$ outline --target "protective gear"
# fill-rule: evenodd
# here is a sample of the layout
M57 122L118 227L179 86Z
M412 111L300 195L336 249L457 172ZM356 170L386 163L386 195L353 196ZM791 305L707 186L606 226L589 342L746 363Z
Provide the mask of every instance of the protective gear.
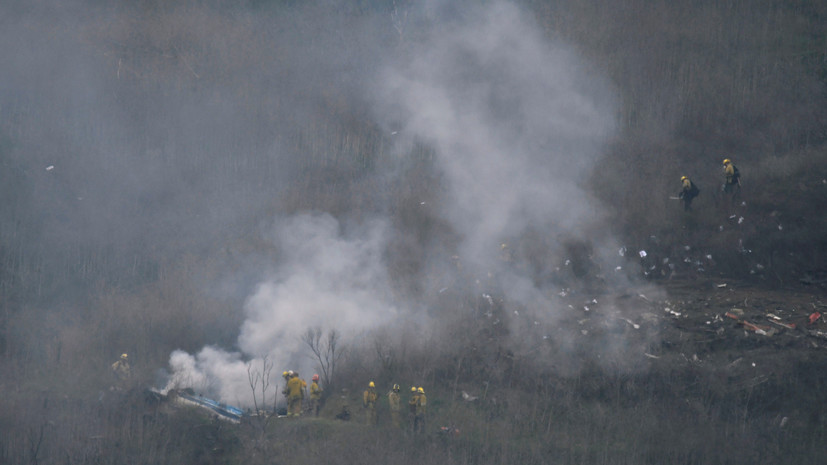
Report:
M682 176L681 179L682 186L681 190L677 196L683 201L685 211L691 211L691 204L693 199L698 196L699 190L695 184L686 176Z
M392 391L388 393L388 401L390 409L392 424L395 428L400 428L400 417L401 405L399 392L399 388L398 384L394 384Z
M723 191L728 194L735 194L740 188L740 174L737 168L728 158L724 162L724 168L725 182L723 186Z
M420 433L424 432L425 426L425 416L426 412L427 400L422 387L418 387L418 393L416 397L415 411L414 424L414 433Z
M731 163L731 160L727 158L726 157L723 161L723 165L727 165L727 164Z
M127 354L122 354L119 359L111 365L112 372L119 381L123 382L131 376L131 368L127 358Z
M318 417L321 404L321 396L323 391L318 382L318 375L314 375L310 388L310 396L311 410L317 418Z
M375 406L378 396L376 392L374 383L371 381L367 390L364 391L363 396L363 405L366 410L366 423L369 425L376 425L376 411Z
M301 416L301 410L302 400L304 396L304 390L306 387L306 383L298 377L298 373L294 373L287 384L288 410L288 416Z
M417 388L413 386L411 388L411 392L414 393L418 392L417 391Z
M375 388L375 383L372 381L369 382L369 387L371 388Z

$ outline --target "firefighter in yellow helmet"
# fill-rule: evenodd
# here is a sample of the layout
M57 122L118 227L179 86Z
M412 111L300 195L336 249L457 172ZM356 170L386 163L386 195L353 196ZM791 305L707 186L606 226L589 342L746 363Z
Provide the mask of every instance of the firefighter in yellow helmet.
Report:
M427 399L423 388L418 386L417 391L417 396L415 412L414 427L414 433L420 433L424 432L425 426L425 419L427 403Z
M415 432L416 407L418 400L418 394L417 389L414 385L411 389L411 396L408 401L409 411L409 423L411 431Z
M319 374L314 374L312 378L312 382L310 388L310 396L311 410L313 413L317 418L320 410L321 396L323 391L319 384Z
M401 405L399 392L401 387L397 384L394 384L391 391L388 392L388 399L389 407L391 415L392 423L395 428L400 428L400 419Z
M366 423L369 425L375 425L377 421L376 410L376 403L378 399L378 395L376 390L374 381L370 381L368 387L363 394L363 405L366 410Z
M740 191L740 174L737 168L728 157L723 160L723 169L725 177L725 182L723 186L723 190L726 194L730 194L734 195Z
M288 417L301 417L302 403L306 386L306 382L300 378L298 372L294 372L287 384L288 396Z
M123 353L118 360L111 365L111 369L116 379L121 383L125 381L130 378L131 374L131 368L128 359L128 355L125 353Z
M699 190L695 184L686 176L681 176L681 190L678 196L684 204L684 211L691 211L691 204L693 199L699 194Z

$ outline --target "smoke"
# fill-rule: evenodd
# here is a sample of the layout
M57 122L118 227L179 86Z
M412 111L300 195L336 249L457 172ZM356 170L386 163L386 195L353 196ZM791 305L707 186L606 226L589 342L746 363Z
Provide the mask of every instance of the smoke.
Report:
M472 11L460 20L438 23L423 43L412 45L406 58L388 68L378 80L382 92L377 107L380 120L393 122L408 139L423 139L434 147L448 193L438 206L438 214L462 237L457 251L461 260L478 274L496 271L505 284L506 297L535 306L545 292L526 280L537 278L520 266L540 252L549 262L561 257L566 240L601 237L602 213L588 193L590 175L614 129L614 103L608 83L586 66L567 44L551 42L521 10L509 3L495 2L489 6ZM532 244L526 239L529 234L542 237L542 244ZM507 264L502 260L504 252L513 255Z
M171 355L170 364L173 373L168 387L189 386L216 395L223 400L250 405L252 393L247 378L247 363L257 370L265 356L278 371L290 369L307 373L315 363L305 356L307 349L302 336L308 328L333 329L342 334L352 337L383 325L397 317L399 310L393 302L383 253L387 245L387 223L379 219L347 230L329 214L300 214L276 223L271 240L280 253L278 270L260 284L246 302L244 308L246 319L241 328L238 340L239 353L229 353L213 347L205 347L195 357L178 350Z
M517 304L525 313L521 320L507 323L521 331L521 345L536 345L549 334L532 328L556 323L563 309L552 283L542 279L555 261L565 259L566 241L593 238L597 243L596 262L618 250L603 231L601 207L589 199L588 179L605 146L614 133L614 103L609 85L578 58L568 45L550 41L520 9L509 3L496 2L443 19L426 16L435 11L434 2L421 12L430 22L424 33L387 50L387 59L374 75L365 77L373 117L396 135L396 156L405 157L415 141L423 141L434 149L437 170L446 189L434 211L459 238L455 250L466 272L487 278L474 292L500 291L497 298ZM173 380L193 380L225 400L248 403L250 390L228 376L238 377L248 358L255 367L263 355L280 369L313 367L299 336L309 327L333 328L350 338L381 327L396 317L406 318L430 304L444 283L429 281L418 301L394 305L390 270L384 258L390 235L406 233L392 229L388 218L346 228L330 214L300 214L277 222L272 240L281 254L274 273L261 281L244 306L245 319L238 338L239 353L225 353L209 346L193 357L179 351L172 355ZM444 260L425 264L427 276L447 274ZM422 256L433 257L432 251L420 250ZM538 255L548 262L537 267ZM431 244L442 250L445 244Z

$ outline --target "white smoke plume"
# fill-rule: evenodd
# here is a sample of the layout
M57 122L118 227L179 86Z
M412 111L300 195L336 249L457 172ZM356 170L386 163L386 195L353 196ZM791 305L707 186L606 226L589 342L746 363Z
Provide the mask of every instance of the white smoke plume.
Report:
M494 271L505 296L553 319L556 312L549 290L537 285L525 267L501 261L501 243L516 243L529 232L544 234L553 254L565 239L585 236L600 223L599 208L589 200L585 186L593 165L613 132L613 102L607 84L588 69L566 45L552 43L521 10L510 4L496 2L445 22L436 17L424 40L401 44L401 59L389 60L377 75L368 79L376 119L399 127L400 150L404 153L405 141L424 140L433 147L448 190L438 212L462 239L457 250L463 262L476 271ZM275 371L302 368L300 333L313 326L333 327L350 337L381 326L395 316L408 314L421 303L411 302L403 308L393 307L387 270L382 258L390 228L381 220L363 227L357 235L344 232L340 224L328 214L293 217L278 226L275 241L283 256L272 276L263 280L245 304L245 319L238 340L239 353L227 353L209 346L196 355L177 352L172 355L173 380L188 381L226 401L250 405L245 361L266 355L275 365ZM427 11L439 10L432 3Z
M424 43L410 46L410 52L397 65L387 68L381 79L380 119L394 120L408 139L423 139L433 146L449 193L440 205L440 213L462 239L458 252L461 260L479 274L496 269L509 298L526 303L547 300L519 267L504 266L501 259L502 243L516 252L522 238L531 231L546 238L548 259L554 259L563 240L599 236L601 215L598 204L591 202L587 191L589 175L614 131L614 104L608 84L588 68L568 46L548 40L529 18L513 4L494 2L490 7L468 12L464 19L439 25Z
M247 374L248 362L254 370L260 369L262 356L273 364L271 384L278 381L276 374L288 369L299 371L305 379L313 365L313 361L302 354L308 353L300 336L309 328L335 329L344 335L353 335L382 325L398 313L392 302L382 255L386 245L387 228L384 222L378 220L350 231L344 231L338 221L328 214L305 214L289 218L276 225L273 240L281 255L277 270L260 284L244 305L246 319L242 326L238 340L240 352L232 353L213 347L206 347L194 356L178 350L170 358L172 373L169 387L190 387L224 401L246 406L252 405L252 394Z

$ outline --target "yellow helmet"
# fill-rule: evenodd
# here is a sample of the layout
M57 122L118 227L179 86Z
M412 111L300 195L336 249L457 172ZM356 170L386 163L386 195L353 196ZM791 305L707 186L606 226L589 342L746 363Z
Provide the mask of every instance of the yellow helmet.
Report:
M687 176L681 176L681 181L683 181L687 179Z
M287 377L289 373L287 372L289 371L284 371L282 375L283 377Z
M423 394L424 394L424 389L422 387L418 387L417 390L418 393Z
M375 383L372 381L369 382L369 387L372 388L376 387L375 386Z
M731 160L727 158L723 160L723 164L725 165L731 163Z
M400 386L398 384L394 384L393 386L393 390L394 392L398 392L400 390Z
M414 386L411 387L411 392L415 393L416 391L417 393L417 388Z
M127 359L128 357L129 356L125 353L123 353L120 358L123 359Z

